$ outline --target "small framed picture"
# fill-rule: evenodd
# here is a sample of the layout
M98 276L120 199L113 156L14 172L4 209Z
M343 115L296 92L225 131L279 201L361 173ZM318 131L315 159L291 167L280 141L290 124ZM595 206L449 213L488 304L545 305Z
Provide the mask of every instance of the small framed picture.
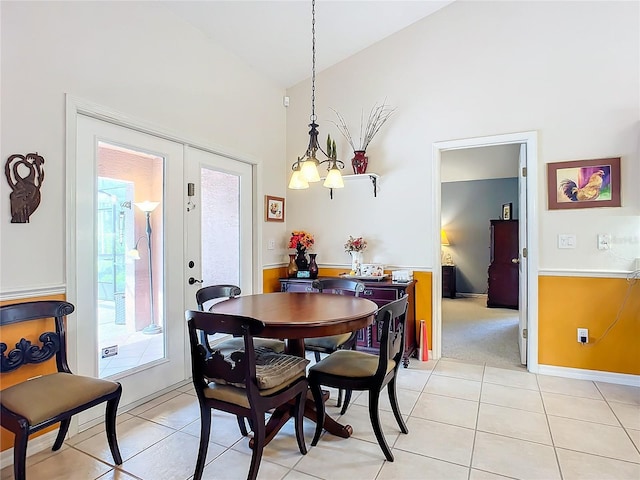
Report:
M284 222L285 218L285 199L281 197L277 197L273 196L265 195L265 222Z
M512 203L507 203L502 205L502 219L505 220L511 220Z

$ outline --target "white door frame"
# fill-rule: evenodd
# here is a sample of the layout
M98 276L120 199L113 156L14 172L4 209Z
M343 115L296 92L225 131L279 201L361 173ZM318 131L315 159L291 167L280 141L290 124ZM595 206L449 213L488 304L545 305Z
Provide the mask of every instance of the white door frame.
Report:
M526 313L528 321L527 342L527 370L534 373L538 373L538 309L537 305L538 291L538 218L537 210L538 182L538 174L537 131L515 133L437 142L433 144L432 181L433 196L432 211L432 232L441 232L441 155L443 151L470 148L510 144L525 144L527 153L527 174L525 179L527 183L526 206L527 237L524 243L527 248L527 276L526 295L528 300ZM432 287L432 355L435 360L442 357L442 296L441 249L440 242L434 241L432 253L434 265ZM522 172L519 172L519 181L522 181Z
M81 114L175 142L183 144L185 148L191 146L251 165L253 172L253 198L252 211L253 251L252 282L253 292L262 293L263 274L262 269L262 251L259 247L262 243L261 203L262 193L262 166L258 160L243 153L236 152L201 140L186 139L152 124L92 102L81 99L66 93L66 224L65 229L66 245L65 256L66 298L71 302L78 297L76 246L76 214L75 210L76 192L76 173L77 117ZM67 326L68 362L72 370L77 370L78 360L78 351L77 318L75 313L69 316ZM78 423L75 415L70 427L70 435L78 433ZM185 379L190 376L190 359L185 365ZM189 357L187 336L185 334L185 359ZM184 203L186 207L187 202L185 185ZM186 231L186 219L183 217L183 226ZM185 298L182 304L187 305Z

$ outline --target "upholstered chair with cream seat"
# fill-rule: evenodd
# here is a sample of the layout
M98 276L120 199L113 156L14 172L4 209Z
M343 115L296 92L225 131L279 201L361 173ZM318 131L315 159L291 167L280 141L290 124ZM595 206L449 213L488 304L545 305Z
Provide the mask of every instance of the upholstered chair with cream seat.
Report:
M73 415L106 402L105 429L109 447L115 463L119 466L122 462L116 436L116 413L122 390L121 385L117 382L73 374L67 364L65 326L65 317L74 311L74 305L63 301L37 301L0 306L0 325L4 328L13 324L36 321L23 328L25 332L34 332L39 325L48 325L48 319L54 318L55 332L46 330L50 327L44 327L43 333L30 339L22 338L13 348L5 343L0 343L1 369L4 384L10 383L11 373L19 368L29 374L34 371L33 378L3 389L0 396L0 422L3 427L14 433L14 479L25 480L26 476L25 462L29 435L59 422L60 426L52 450L57 451L62 447ZM35 369L46 367L32 365L52 361L55 356L56 372L38 376Z
M408 430L402 417L397 400L396 387L397 375L404 351L404 343L408 294L381 307L376 314L376 323L381 332L380 350L379 355L350 350L338 350L310 367L308 375L309 383L314 397L317 413L317 423L312 445L316 445L321 435L325 414L321 386L328 386L345 390L368 391L369 403L369 415L376 438L387 460L391 462L395 459L384 437L379 417L379 397L382 390L386 385L393 413L401 432L407 434Z
M294 401L296 439L301 453L306 454L303 426L304 405L308 388L306 376L306 367L309 361L303 358L276 352L265 347L255 347L254 336L259 334L265 328L262 322L252 318L191 310L186 313L191 349L192 377L200 407L201 425L199 450L193 480L200 480L203 473L209 441L211 424L211 410L216 409L248 418L253 429L252 450L248 479L256 479L266 439L265 415L268 411ZM205 344L201 340L219 333L230 334L243 339L243 347L229 354Z

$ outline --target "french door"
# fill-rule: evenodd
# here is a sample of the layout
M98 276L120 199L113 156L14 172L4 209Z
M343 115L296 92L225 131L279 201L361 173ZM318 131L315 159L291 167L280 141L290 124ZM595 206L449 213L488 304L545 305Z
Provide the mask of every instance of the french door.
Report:
M183 185L184 148L183 144L80 114L77 118L77 140L75 173L74 224L67 227L75 230L75 272L69 272L76 297L68 299L76 306L77 332L77 373L118 380L123 386L122 406L130 405L186 379L183 284L184 280ZM98 412L88 412L79 418L80 425L92 421Z

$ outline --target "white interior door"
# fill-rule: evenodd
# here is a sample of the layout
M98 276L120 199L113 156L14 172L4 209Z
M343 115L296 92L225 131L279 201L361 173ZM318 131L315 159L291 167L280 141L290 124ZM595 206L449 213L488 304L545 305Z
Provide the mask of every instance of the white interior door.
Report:
M252 294L253 277L252 228L253 223L252 210L253 199L252 188L252 165L191 147L186 152L187 183L194 185L187 188L188 197L187 208L187 257L185 277L185 299L190 308L195 308L195 292L203 286L215 284L231 284L239 286L244 294Z
M75 220L66 227L75 231L75 272L67 272L76 297L69 300L76 305L77 331L77 373L118 380L123 386L122 406L131 405L185 379L185 341L183 283L184 238L183 231L183 144L80 114L77 118L77 138L75 191L71 203ZM79 418L80 425L90 421L100 412L89 412Z
M528 286L527 285L527 267L528 261L524 253L527 246L527 177L523 176L523 172L527 165L527 159L526 155L527 145L525 143L520 144L519 165L519 253L519 334L518 338L520 354L521 364L527 365L527 336L524 332L528 332L527 328L527 314L528 310L527 299Z

